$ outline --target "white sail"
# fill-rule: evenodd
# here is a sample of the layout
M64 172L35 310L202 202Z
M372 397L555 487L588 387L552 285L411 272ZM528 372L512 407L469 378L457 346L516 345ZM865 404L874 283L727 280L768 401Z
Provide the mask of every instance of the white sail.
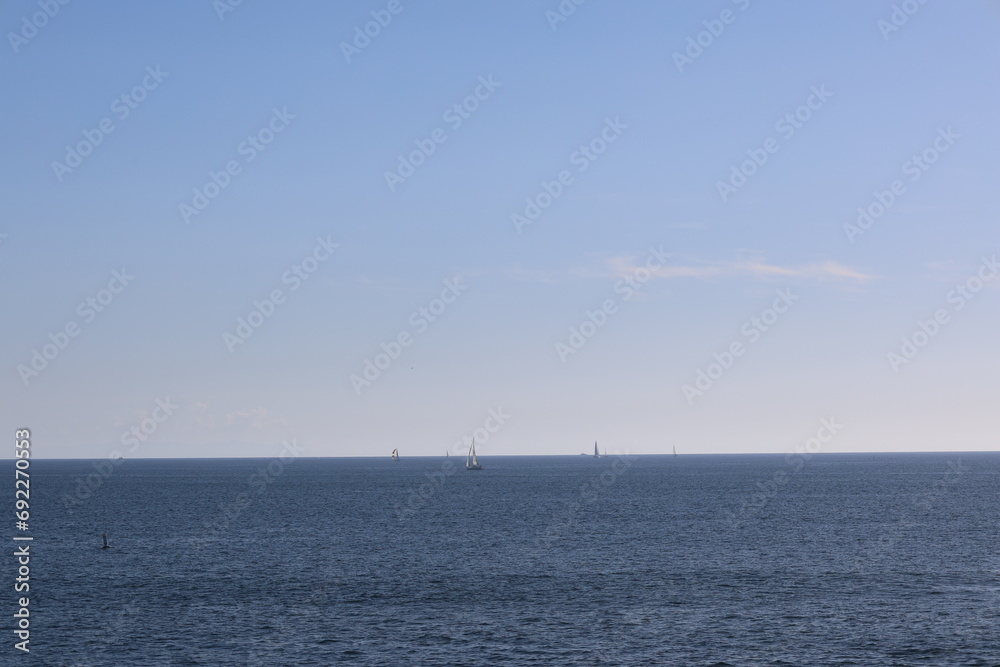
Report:
M467 459L466 466L468 470L481 470L482 468L478 461L475 451L475 444L473 439Z
M594 452L593 456L595 457L593 458L600 458L600 455L598 449L597 441L595 441Z
M392 460L396 461L399 460L398 451L398 449L394 449L391 456Z

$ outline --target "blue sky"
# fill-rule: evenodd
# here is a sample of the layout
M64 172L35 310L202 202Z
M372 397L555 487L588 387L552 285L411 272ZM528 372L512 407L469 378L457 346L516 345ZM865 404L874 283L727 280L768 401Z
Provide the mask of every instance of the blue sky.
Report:
M991 1L915 4L893 21L894 2L771 3L722 0L701 3L585 2L558 23L559 2L421 3L353 3L242 4L220 15L221 2L68 4L44 19L38 3L16 1L4 6L0 270L5 327L2 367L3 427L34 429L36 455L52 457L275 456L293 438L312 456L440 455L479 430L481 454L576 454L598 439L611 452L789 452L815 435L825 417L844 425L821 451L994 450L998 312L995 274L1000 88L996 84L1000 6ZM226 337L277 289L281 300L243 342ZM861 207L876 211L896 180L894 202L862 233L849 233ZM225 184L198 214L183 215L214 175ZM346 58L345 48L374 16L390 21ZM389 187L386 175L422 145L421 163ZM589 337L570 339L610 299L611 311ZM744 183L720 196L720 185L755 154ZM537 219L518 228L511 215L526 215L527 199L546 204ZM400 334L410 341L394 359L376 357ZM727 367L714 360L735 343L744 349ZM89 153L67 170L67 146ZM364 382L366 361L387 366ZM668 258L649 269L650 247ZM794 300L769 314L781 291ZM914 168L913 157L925 153L934 163ZM793 133L781 119L799 113ZM679 68L676 54L696 54Z

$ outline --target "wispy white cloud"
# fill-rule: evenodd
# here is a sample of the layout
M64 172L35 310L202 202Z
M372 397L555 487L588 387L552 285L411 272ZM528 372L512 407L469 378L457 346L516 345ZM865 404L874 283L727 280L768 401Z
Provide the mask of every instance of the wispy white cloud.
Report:
M649 271L652 277L663 279L683 279L712 280L730 278L745 278L762 281L777 280L805 280L862 283L879 278L859 269L831 260L827 260L795 265L784 265L770 262L747 249L738 249L736 258L729 260L704 260L696 258L678 258L673 255L665 265L650 269L646 265L646 255L638 253L624 253L609 257L591 257L586 264L569 267L547 268L525 267L519 264L503 271L509 279L521 282L552 284L567 282L580 279L603 279L628 275L641 268Z
M710 279L732 277L747 277L760 280L777 279L843 280L864 282L877 277L831 260L799 265L781 265L768 262L761 258L738 258L730 261L706 261L690 260L686 263L671 263L652 270L652 276L666 279L677 278ZM617 276L632 273L644 264L637 255L619 255L605 260L608 266Z

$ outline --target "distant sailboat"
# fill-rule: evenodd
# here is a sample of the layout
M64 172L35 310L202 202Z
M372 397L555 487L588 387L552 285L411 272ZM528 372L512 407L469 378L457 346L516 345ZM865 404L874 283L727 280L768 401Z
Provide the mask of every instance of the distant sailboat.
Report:
M398 449L394 449L392 452L391 457L393 461L398 461L399 459L398 453Z
M673 449L673 456L678 456L676 449L676 447L674 444Z
M601 457L599 453L598 448L597 441L595 441L594 452L593 457L595 458L599 458Z
M109 544L107 535L106 533L102 533L103 543L102 549L106 549L110 548L110 544Z
M473 439L467 459L466 466L467 470L482 470L483 468L481 464L478 461L475 450L475 444Z
M446 451L446 458L449 457L449 453L450 452Z

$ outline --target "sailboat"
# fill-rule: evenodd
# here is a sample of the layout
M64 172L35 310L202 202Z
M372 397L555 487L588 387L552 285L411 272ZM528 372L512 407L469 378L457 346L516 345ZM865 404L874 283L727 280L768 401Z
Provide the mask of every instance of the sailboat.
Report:
M601 457L599 453L598 448L597 441L595 441L594 452L593 457L595 458L599 458Z
M392 452L391 457L393 461L398 461L399 459L398 453L398 449L394 449Z
M678 456L676 449L676 447L674 444L673 449L673 456Z
M483 468L481 464L478 461L475 451L475 444L473 439L467 459L466 466L467 470L482 470Z

